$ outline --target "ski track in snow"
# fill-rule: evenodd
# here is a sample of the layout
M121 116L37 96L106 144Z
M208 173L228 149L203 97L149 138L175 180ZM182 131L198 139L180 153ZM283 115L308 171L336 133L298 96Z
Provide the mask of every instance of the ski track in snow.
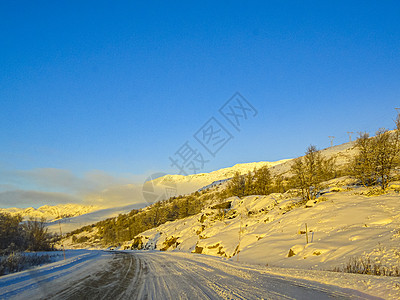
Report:
M88 253L60 262L38 268L33 271L26 271L5 276L0 278L0 299L153 299L380 299L354 290L347 289L306 280L273 275L265 270L256 267L242 266L236 263L209 256L183 253L174 253L139 251L114 252L96 251L88 251Z

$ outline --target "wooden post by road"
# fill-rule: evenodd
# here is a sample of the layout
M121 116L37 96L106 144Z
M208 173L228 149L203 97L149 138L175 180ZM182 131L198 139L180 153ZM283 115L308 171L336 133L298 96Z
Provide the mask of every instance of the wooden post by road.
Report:
M306 242L308 245L308 232L307 223L305 223L306 235Z

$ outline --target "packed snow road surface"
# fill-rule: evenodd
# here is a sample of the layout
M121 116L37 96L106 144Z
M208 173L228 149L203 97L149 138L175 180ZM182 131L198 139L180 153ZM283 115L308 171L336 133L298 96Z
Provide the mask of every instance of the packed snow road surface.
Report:
M181 253L147 252L105 252L97 251L90 255L50 267L38 269L34 272L23 272L6 276L0 278L0 299L132 299L378 299L356 291L318 283L301 279L286 278L281 276L273 275L260 269L243 266L238 264L207 256Z

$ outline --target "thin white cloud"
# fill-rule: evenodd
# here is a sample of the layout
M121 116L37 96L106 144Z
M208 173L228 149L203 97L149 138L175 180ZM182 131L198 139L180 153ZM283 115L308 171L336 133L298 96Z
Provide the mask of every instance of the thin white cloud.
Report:
M142 194L142 187L137 185L129 184L125 185L115 185L102 191L90 193L84 196L84 203L94 205L101 205L105 207L111 207L122 206L126 205L131 204L143 203L144 201Z
M39 189L54 190L61 190L67 192L83 192L97 189L98 185L96 182L86 178L80 178L68 170L49 168L38 168L40 169L10 171L2 175L5 179L23 186L24 185L34 186Z
M0 182L2 182L0 189L0 207L6 207L15 206L20 207L33 206L35 207L47 204L52 205L67 203L75 203L82 204L101 205L105 207L119 206L143 202L141 190L141 184L132 184L132 181L141 177L128 174L123 174L126 176L116 177L111 175L103 171L95 170L85 173L82 177L77 176L68 170L51 168L41 168L29 170L0 171Z
M52 205L71 203L78 203L80 199L75 196L63 193L47 192L27 190L13 190L11 191L0 192L0 207L28 207L32 206L36 207L41 206L45 204Z

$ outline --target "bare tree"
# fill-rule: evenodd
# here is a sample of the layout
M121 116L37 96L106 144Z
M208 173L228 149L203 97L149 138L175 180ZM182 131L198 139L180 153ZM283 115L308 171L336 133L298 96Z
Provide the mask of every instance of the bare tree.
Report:
M297 158L291 168L291 171L294 175L293 179L294 185L301 189L302 197L305 202L306 201L315 199L318 193L321 188L321 182L326 180L333 176L335 165L334 159L328 159L323 157L321 153L315 146L311 145L307 149L305 156Z
M375 161L373 145L369 136L369 134L364 132L365 133L359 133L359 136L356 141L356 148L358 149L358 153L355 156L351 165L352 171L356 178L358 178L365 187L375 183L375 176L374 171L375 173L374 161Z
M0 257L3 252L7 254L8 252L17 250L13 248L22 249L24 249L26 242L24 238L22 229L20 225L19 225L23 218L19 215L13 216L7 213L0 213Z
M51 250L50 240L51 242L51 236L48 232L45 222L45 218L42 218L39 220L36 218L31 217L24 225L24 227L27 237L28 245L28 250L32 251Z
M229 182L228 185L228 189L233 196L243 197L245 195L246 183L245 178L237 171L233 177Z
M394 168L396 159L399 152L399 145L398 136L397 132L392 133L385 130L379 130L374 140L375 149L376 155L375 159L375 163L377 182L380 182L382 190L386 190L389 184L392 179L392 172Z
M244 195L250 195L255 194L254 187L254 175L250 171L246 174L245 179L245 188Z
M354 158L351 166L353 173L362 183L366 187L380 184L383 191L386 190L390 182L393 178L392 174L395 167L398 163L400 150L400 120L398 116L396 123L396 129L393 131L389 131L385 129L381 129L377 131L375 137L370 137L365 133L361 133L356 142L356 146L358 150L357 154Z
M265 166L255 171L254 178L255 176L254 189L254 193L258 195L267 195L271 193L272 185L272 180L270 171L268 167L266 166Z

